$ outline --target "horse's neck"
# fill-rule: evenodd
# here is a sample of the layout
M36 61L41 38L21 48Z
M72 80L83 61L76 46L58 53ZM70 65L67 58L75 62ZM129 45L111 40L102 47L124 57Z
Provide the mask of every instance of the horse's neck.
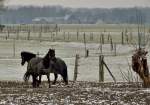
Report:
M32 58L36 58L33 56L26 59L26 60L29 64L29 62Z

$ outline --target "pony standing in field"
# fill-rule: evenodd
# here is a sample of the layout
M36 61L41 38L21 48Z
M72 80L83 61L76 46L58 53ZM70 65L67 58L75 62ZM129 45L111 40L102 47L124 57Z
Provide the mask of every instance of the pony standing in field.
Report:
M30 75L32 75L33 81L32 85L34 86L32 87L38 87L41 82L41 79L42 75L47 75L48 80L49 84L49 88L50 86L50 77L49 79L50 73L54 73L55 79L53 83L55 84L58 76L58 74L62 75L63 78L66 84L68 84L68 82L67 67L64 61L59 58L55 58L55 50L51 49L49 49L49 50L45 57L44 58L38 57L35 56L37 55L27 52L21 52L21 56L22 60L21 64L24 65L25 62L28 62L27 69L27 71L24 76L24 80L27 81L29 80ZM39 75L39 80L37 80L37 78Z
M55 84L58 77L58 75L59 73L62 77L66 85L68 84L68 80L67 65L66 64L61 58L55 57L55 50L54 49L50 49L49 52L50 52L49 55L45 55L50 58L50 61L49 62L45 60L48 60L46 59L44 60L44 64L47 69L49 66L50 71L49 69L50 73L54 73L55 78L53 84ZM41 83L41 77L42 75L39 76L39 80Z

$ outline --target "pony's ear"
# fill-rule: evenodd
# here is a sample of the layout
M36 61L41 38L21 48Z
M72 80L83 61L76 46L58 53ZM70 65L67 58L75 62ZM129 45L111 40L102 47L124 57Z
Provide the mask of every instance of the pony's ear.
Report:
M55 49L53 49L54 54L55 53Z

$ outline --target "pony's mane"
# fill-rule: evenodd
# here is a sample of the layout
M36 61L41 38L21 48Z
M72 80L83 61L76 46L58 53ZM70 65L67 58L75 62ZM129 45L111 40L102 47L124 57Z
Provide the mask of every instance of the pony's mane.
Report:
M25 60L28 61L33 58L36 57L36 54L30 52L24 51L21 52L21 57L24 57Z
M49 57L55 57L55 50L53 49L49 49L48 53L47 53L43 59L43 64L47 70L48 66L49 68L49 63L51 58Z

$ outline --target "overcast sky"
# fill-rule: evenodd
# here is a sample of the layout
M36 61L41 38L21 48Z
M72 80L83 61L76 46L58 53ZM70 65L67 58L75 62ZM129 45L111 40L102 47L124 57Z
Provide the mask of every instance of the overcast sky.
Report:
M24 5L28 6L31 5L40 6L47 5L45 6L50 5L60 5L62 6L76 8L81 7L85 8L83 7L92 8L109 8L124 7L150 7L150 0L6 0L6 5Z

